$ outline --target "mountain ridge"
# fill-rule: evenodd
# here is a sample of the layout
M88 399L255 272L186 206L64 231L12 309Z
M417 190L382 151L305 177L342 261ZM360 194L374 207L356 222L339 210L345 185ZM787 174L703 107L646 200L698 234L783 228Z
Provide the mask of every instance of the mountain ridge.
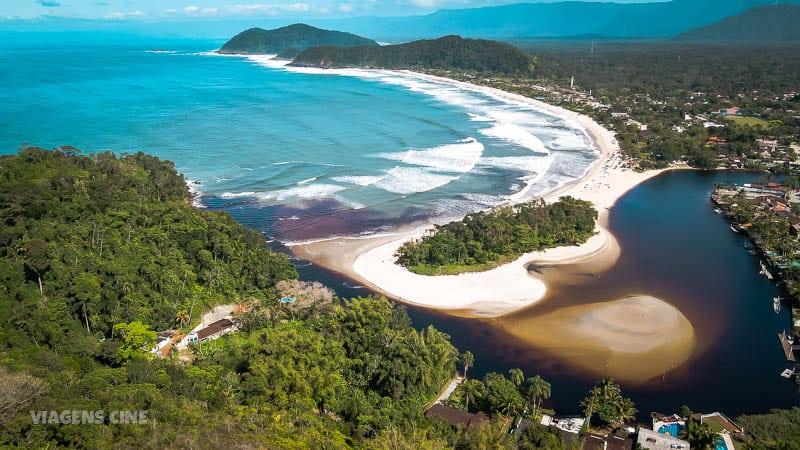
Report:
M775 5L755 7L741 14L723 19L711 25L690 30L675 37L679 41L700 41L733 42L737 41L760 42L775 42L800 41L800 29L795 25L800 22L800 5L783 3Z

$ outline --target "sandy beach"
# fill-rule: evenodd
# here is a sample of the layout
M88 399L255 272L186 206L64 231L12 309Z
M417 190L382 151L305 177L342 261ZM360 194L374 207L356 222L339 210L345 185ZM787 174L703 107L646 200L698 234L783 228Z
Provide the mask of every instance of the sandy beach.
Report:
M485 272L433 277L417 275L394 263L396 250L405 242L421 236L426 228L398 231L392 234L371 238L336 238L330 240L292 246L292 250L299 257L343 274L392 298L410 304L447 311L452 314L476 317L498 317L523 309L539 301L548 292L544 280L530 275L526 267L530 264L570 264L590 260L600 269L611 267L619 256L620 250L616 240L606 229L608 211L621 196L640 183L660 173L660 171L636 172L624 167L619 148L613 133L586 116L516 94L432 76L403 72L405 74L485 93L517 102L526 103L574 121L584 127L600 153L599 159L593 163L584 176L565 185L545 196L546 201L554 201L563 196L571 196L592 202L599 213L597 234L582 245L556 248L523 255L512 262Z

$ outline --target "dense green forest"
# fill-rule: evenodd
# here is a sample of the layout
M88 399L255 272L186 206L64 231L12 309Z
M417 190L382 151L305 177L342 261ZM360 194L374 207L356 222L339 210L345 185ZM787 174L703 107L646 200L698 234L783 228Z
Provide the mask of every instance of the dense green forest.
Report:
M337 47L329 46L313 47L303 51L293 60L292 65L331 68L364 67L390 69L411 69L420 68L475 71L490 74L522 75L530 74L536 64L533 56L509 44L495 41L476 39L466 39L452 35L432 40L420 40L405 44L372 47L368 46L356 47Z
M119 158L110 153L82 156L74 149L46 150L26 147L15 156L0 157L0 278L0 446L51 447L230 448L230 444L270 447L333 448L376 445L396 435L423 448L456 436L421 417L422 406L454 375L457 353L446 335L430 327L416 332L404 310L383 299L368 298L308 304L291 311L277 305L275 282L296 277L296 271L284 255L270 252L263 237L241 226L224 213L202 211L192 206L184 178L176 174L171 163L140 153ZM248 304L249 312L241 314L242 332L194 348L193 363L152 357L147 351L155 336L154 329L188 327L205 308L220 302ZM35 425L29 410L149 410L148 425Z
M789 410L773 410L766 414L756 415L743 415L736 419L753 437L750 448L759 449L796 449L800 447L800 408L796 407Z
M233 37L220 48L219 53L224 54L276 54L284 58L292 58L305 49L314 46L326 45L349 46L378 46L377 42L354 34L330 30L324 30L304 24L295 24L271 30L266 30L259 28L252 28L244 31Z
M516 206L502 207L490 211L469 214L462 220L435 227L434 231L417 240L406 243L398 251L398 262L413 271L422 274L458 273L466 271L484 270L528 252L559 246L583 243L593 235L597 213L590 202L563 196L558 202L548 204L540 199Z

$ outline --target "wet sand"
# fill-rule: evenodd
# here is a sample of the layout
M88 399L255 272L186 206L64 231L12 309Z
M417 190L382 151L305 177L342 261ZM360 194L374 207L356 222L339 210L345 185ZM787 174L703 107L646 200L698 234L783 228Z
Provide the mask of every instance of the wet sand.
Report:
M513 336L539 349L558 355L582 369L593 373L598 378L610 374L628 382L642 382L666 373L685 362L691 355L695 340L694 330L687 319L677 308L662 300L651 296L639 295L617 300L560 308L546 314L529 317L499 321L497 325Z

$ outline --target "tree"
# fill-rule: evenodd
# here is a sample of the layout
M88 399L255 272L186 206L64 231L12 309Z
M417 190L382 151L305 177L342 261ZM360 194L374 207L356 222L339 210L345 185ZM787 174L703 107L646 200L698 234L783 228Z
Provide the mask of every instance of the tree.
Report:
M581 405L584 406L587 417L587 423L590 422L593 414L597 414L598 418L605 424L615 425L635 417L636 411L635 406L632 400L622 396L621 387L615 383L613 378L608 377L596 383L587 397L582 400Z
M469 368L473 366L474 362L474 355L470 351L466 351L460 355L460 361L462 364L464 372L464 377L466 381L467 378L467 372Z
M40 293L43 294L42 275L50 266L49 255L49 248L47 242L39 238L33 238L28 243L26 247L26 266L36 274Z
M522 370L518 368L513 368L509 370L509 378L511 382L518 386L522 383L525 378L524 379L524 374Z
M527 379L526 382L528 385L527 391L529 403L533 408L533 416L536 416L540 407L541 401L550 397L551 393L551 387L550 383L541 378L538 374L535 376Z
M693 418L691 418L686 424L686 428L681 433L681 437L690 443L691 447L701 450L713 449L716 441L716 435L708 424L701 423Z
M10 420L20 412L24 410L32 400L46 392L48 388L47 384L42 380L25 373L10 373L4 368L0 366L0 425Z
M114 330L119 333L124 340L123 345L117 350L117 359L121 362L129 360L136 357L143 358L149 355L150 347L154 344L157 336L155 331L149 330L148 326L139 321L135 321L130 323L121 323L114 325Z

